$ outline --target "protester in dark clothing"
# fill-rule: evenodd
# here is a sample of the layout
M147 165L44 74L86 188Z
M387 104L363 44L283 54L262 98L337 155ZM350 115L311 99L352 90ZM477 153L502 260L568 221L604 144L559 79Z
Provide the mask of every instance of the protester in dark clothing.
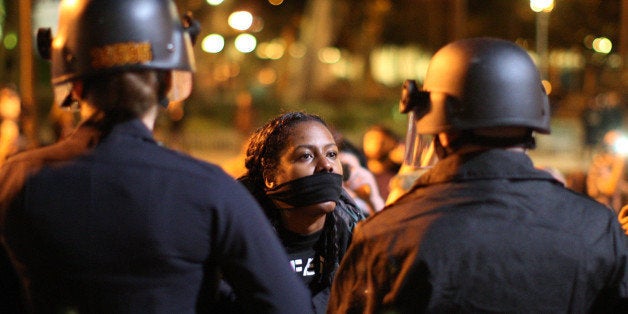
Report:
M628 201L628 139L618 130L611 130L605 134L599 149L595 151L587 172L586 181L586 194L618 213L623 205Z
M240 180L245 184L261 204L288 253L293 269L310 288L314 310L318 313L325 313L332 280L336 270L350 242L354 226L363 218L362 212L342 188L342 169L338 155L339 151L332 135L324 121L319 116L296 112L290 112L276 117L257 130L250 138L245 161L247 172Z
M411 190L385 209L360 225L356 230L350 247L335 277L328 313L412 313L429 312L456 313L479 312L506 313L606 312L624 310L621 298L628 298L628 242L613 212L588 197L568 190L549 173L536 169L525 151L534 147L533 132L550 133L549 105L536 68L525 50L507 41L485 38L475 38L457 41L439 50L431 60L422 92L413 87L404 102L416 115L415 125L418 134L433 134L435 149L440 160L417 179Z
M190 36L195 28L192 20L186 20L190 27L184 27L176 14L177 10L172 2L164 0L74 0L61 2L59 33L52 43L52 81L64 105L77 100L83 112L92 113L72 134L54 145L26 152L9 159L0 172L0 227L28 294L31 310L37 313L190 313L215 311L214 302L221 277L240 295L240 307L247 312L287 313L308 312L310 304L306 287L296 278L287 264L287 257L259 206L243 186L224 173L218 166L206 163L158 145L151 132L160 106L184 99L189 94L193 64ZM178 80L187 73L188 80Z

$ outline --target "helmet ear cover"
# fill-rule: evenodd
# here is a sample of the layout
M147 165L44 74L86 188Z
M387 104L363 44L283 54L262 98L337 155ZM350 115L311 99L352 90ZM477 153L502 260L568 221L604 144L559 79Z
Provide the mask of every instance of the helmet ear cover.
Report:
M399 105L399 109L401 113L409 113L410 111L414 111L417 117L421 117L428 113L430 106L430 98L429 92L419 90L415 80L406 80L403 85L402 94L401 99Z

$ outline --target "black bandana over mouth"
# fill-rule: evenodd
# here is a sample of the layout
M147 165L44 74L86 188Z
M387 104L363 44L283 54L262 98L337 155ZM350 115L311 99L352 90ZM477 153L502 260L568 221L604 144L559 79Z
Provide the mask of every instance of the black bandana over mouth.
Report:
M331 201L337 202L340 196L342 189L342 176L336 173L322 172L317 173L280 184L273 188L266 190L267 197L275 201L279 201L295 207L301 207Z

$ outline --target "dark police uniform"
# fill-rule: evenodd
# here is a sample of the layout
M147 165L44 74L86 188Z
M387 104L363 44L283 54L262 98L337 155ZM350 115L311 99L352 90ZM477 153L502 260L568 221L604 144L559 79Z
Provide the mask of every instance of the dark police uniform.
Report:
M437 312L511 312L534 313L583 312L594 309L613 308L615 296L628 297L628 242L613 212L589 198L566 189L546 172L534 169L532 162L525 154L503 150L491 150L464 156L453 155L442 160L431 170L418 179L411 191L395 203L357 227L351 246L335 278L328 313L382 313L391 310L396 313Z
M96 313L192 313L211 309L221 272L239 294L244 309L261 312L301 313L310 309L309 293L290 268L286 254L259 207L246 189L216 166L186 156L158 145L142 122L137 119L116 125L99 143L100 132L88 122L82 124L71 137L57 144L18 155L8 161L0 174L0 217L7 245L19 266L20 272L36 311L73 311Z

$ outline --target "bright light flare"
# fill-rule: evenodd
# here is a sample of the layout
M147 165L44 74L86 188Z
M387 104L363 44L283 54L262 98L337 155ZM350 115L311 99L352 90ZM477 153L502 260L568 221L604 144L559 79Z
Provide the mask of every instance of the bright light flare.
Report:
M624 156L628 156L628 137L624 135L621 135L621 136L617 138L613 145L613 149L616 153Z
M530 8L535 12L550 12L553 10L554 6L554 0L530 0Z
M613 44L612 44L611 40L605 37L601 37L594 39L592 43L592 47L596 52L606 54L610 53L612 49Z
M244 31L250 28L253 23L253 16L250 12L244 11L236 11L231 14L228 19L228 25L237 30Z
M243 53L249 53L255 50L257 44L257 40L253 35L244 33L246 34L241 34L237 36L234 42L234 44L237 50Z
M210 34L203 39L201 45L202 50L208 53L218 53L222 51L225 45L225 42L224 37L218 34Z

